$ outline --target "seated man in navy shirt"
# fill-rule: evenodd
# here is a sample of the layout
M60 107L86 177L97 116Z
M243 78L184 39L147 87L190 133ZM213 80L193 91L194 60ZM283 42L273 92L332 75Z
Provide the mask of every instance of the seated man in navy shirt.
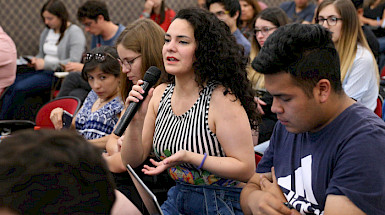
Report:
M315 4L311 3L310 4L310 0L293 0L295 1L284 2L280 5L280 9L281 8L285 11L288 16L292 21L292 22L305 23L311 23L313 19L316 6Z
M331 39L331 34L321 26L313 25L304 25L296 23L278 28L267 40L258 56L253 60L252 65L255 70L264 74L266 88L273 97L272 112L277 114L278 121L275 127L270 143L257 167L257 172L249 181L241 193L241 207L246 214L385 214L385 141L385 123L370 110L348 97L343 90L341 84L339 57Z
M234 36L236 39L237 43L243 46L244 48L245 55L248 56L250 52L251 46L251 45L247 38L243 36L243 35L239 29L238 30L237 24L240 23L241 11L241 7L238 0L207 0L206 5L210 12L214 13L218 18L226 23L229 27L231 32Z

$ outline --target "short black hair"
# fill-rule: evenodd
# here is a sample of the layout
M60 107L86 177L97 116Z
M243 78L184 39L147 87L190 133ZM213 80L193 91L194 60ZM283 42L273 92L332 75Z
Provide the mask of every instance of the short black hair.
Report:
M258 72L265 74L272 74L280 72L287 72L295 79L299 87L301 87L308 96L312 97L313 89L320 79L326 79L330 81L333 90L339 94L342 90L339 56L332 40L330 32L318 24L303 24L295 23L279 27L273 34L269 36L257 57L252 61L252 67Z
M111 174L104 159L101 157L101 150L89 143L81 136L74 131L69 131L41 130L36 131L30 130L16 131L10 137L4 138L0 144L0 208L7 208L20 214L110 214L113 205L115 201L115 185Z
M91 55L93 56L90 61L84 60L84 63L85 61L81 74L84 80L88 81L88 73L94 71L95 68L99 67L100 70L105 73L114 75L115 77L119 77L121 74L121 70L120 64L118 60L119 57L116 48L111 46L101 46L93 49L88 52L87 51L87 55ZM95 59L95 54L99 54L104 55L105 59L105 60L101 62Z
M241 7L239 1L240 0L208 0L206 1L206 5L207 9L209 9L211 4L218 3L223 5L225 9L225 10L229 11L229 15L233 18L237 11L239 12L237 20L237 25L239 25L241 21L240 19L241 15Z
M77 17L80 22L84 20L86 18L91 19L96 21L98 16L101 15L104 17L104 20L109 21L110 21L110 19L108 11L107 6L104 2L96 0L90 0L86 2L80 7L79 8L77 13Z

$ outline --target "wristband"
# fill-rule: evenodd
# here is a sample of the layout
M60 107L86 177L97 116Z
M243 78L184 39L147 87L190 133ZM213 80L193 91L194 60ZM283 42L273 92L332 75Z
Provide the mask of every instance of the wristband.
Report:
M207 157L207 155L208 154L204 153L204 158L203 158L201 163L197 169L199 169L197 170L201 169Z
M150 14L146 12L142 12L142 16L146 18L150 18Z
M384 19L381 25L381 28L385 28L385 19Z

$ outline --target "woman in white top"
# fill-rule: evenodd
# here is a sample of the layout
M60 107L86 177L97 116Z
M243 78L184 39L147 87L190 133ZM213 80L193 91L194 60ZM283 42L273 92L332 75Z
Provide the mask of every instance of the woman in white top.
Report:
M376 102L379 91L379 74L376 61L370 49L360 26L359 20L354 6L350 0L324 0L319 6L316 11L315 18L315 22L323 26L332 32L332 39L340 56L341 68L341 78L343 87L347 95L361 103L368 108L372 110L376 109Z
M32 68L28 73L17 74L15 82L10 88L4 98L2 107L1 108L0 119L34 119L33 113L28 113L35 108L37 104L25 102L26 99L37 95L41 97L50 93L51 88L55 80L53 73L59 69L68 62L80 62L86 46L86 40L83 32L80 27L69 22L69 16L65 5L59 0L48 0L43 6L41 10L41 16L46 27L40 35L39 53L35 57L31 59L31 63L27 64ZM42 98L43 102L47 102L46 98Z

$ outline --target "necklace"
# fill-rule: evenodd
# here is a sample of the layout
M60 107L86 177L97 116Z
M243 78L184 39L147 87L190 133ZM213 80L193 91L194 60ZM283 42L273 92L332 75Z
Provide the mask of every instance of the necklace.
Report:
M106 102L107 100L102 101L99 97L95 103L95 108L98 109L103 106Z

